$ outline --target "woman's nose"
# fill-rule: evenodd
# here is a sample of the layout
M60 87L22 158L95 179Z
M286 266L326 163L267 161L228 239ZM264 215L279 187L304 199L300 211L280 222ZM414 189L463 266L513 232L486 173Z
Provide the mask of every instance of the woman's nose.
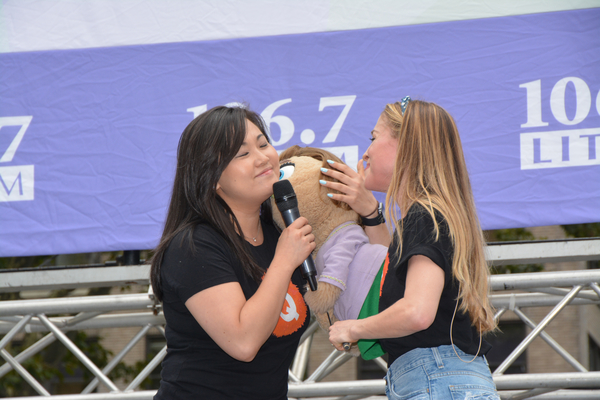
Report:
M258 165L261 165L267 162L268 162L269 158L267 155L262 152L259 151L258 154L257 158L256 158Z

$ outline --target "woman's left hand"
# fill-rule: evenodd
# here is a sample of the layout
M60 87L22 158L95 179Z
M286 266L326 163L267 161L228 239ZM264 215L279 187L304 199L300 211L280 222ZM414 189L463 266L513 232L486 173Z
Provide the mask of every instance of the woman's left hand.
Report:
M356 320L345 320L343 321L338 321L329 327L329 339L332 344L337 350L341 351L345 350L343 346L344 342L345 343L353 344L358 340L351 337L351 328L354 323L356 323Z
M364 169L363 160L358 163L356 172L343 163L331 162L329 164L332 168L322 170L322 174L338 180L340 182L335 182L320 180L321 185L336 190L341 193L330 193L328 194L331 199L347 203L356 213L363 217L374 218L378 209L379 203L371 191L365 188ZM390 232L385 224L381 224L376 226L371 226L365 227L365 232L369 238L370 244L380 244L388 247L391 241Z
M321 173L337 180L340 182L334 182L326 181L322 185L340 192L341 193L331 193L330 197L334 200L342 201L346 203L356 212L360 215L366 217L372 214L377 210L378 202L371 191L365 188L364 183L364 167L362 159L358 164L356 172L348 166L344 164L333 162L328 164L332 167L327 169Z

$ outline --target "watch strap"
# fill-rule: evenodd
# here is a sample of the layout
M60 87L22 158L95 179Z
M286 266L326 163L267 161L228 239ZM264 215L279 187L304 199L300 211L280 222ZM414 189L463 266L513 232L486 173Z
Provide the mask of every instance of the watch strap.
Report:
M380 202L376 210L378 214L374 217L370 218L368 218L361 216L361 221L364 226L376 226L385 223L385 218L383 214L383 204L381 203Z

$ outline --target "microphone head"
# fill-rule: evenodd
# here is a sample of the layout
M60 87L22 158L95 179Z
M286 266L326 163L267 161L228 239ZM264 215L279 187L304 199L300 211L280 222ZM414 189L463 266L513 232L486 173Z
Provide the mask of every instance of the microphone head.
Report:
M278 208L280 212L286 211L295 207L298 208L298 202L293 188L290 182L286 179L277 182L273 184L273 188L274 198Z

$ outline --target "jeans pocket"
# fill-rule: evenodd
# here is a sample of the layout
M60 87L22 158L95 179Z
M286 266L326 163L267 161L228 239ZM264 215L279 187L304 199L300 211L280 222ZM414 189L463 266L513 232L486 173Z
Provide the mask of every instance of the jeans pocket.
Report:
M422 367L418 367L400 374L394 374L393 369L388 372L387 379L386 394L388 399L397 400L430 400L429 385L427 375Z
M399 394L395 392L389 385L386 389L386 395L389 400L430 400L429 391L426 389L406 394Z
M451 385L449 388L452 395L452 400L501 400L497 392L489 387L485 386L477 385Z

